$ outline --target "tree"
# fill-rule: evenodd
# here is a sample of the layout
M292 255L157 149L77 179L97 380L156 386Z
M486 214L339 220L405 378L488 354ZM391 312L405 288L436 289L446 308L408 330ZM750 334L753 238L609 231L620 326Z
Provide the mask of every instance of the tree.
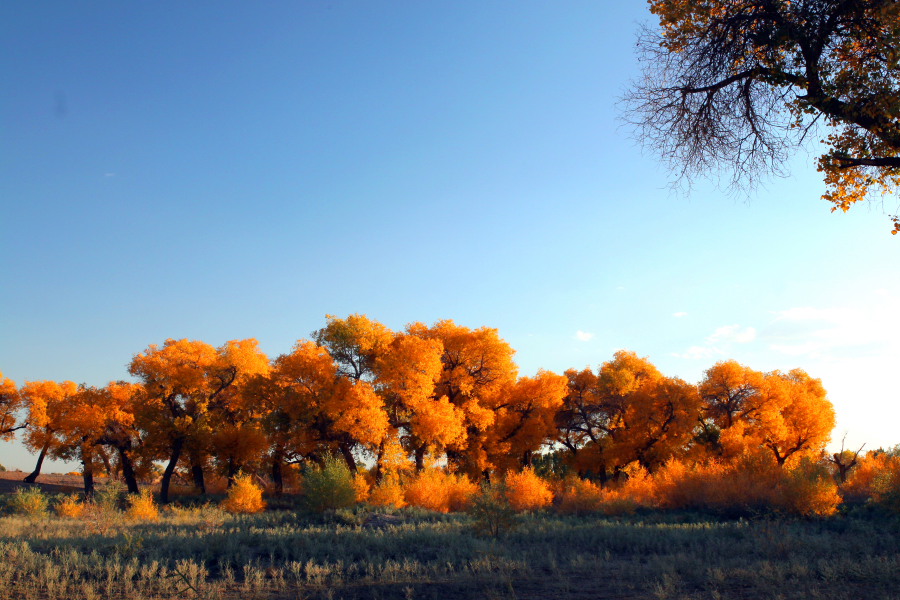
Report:
M426 452L442 452L446 447L460 445L466 440L466 429L463 411L451 402L446 395L436 393L436 385L443 371L442 357L444 348L440 339L428 339L400 332L384 349L376 363L378 389L383 398L390 423L405 450L416 457L416 467L419 472L424 468L424 457ZM387 448L379 448L379 455L376 467L376 477L380 478L382 471L382 456Z
M39 475L45 458L48 454L56 451L63 443L60 433L63 429L65 418L65 408L78 391L78 385L70 381L59 383L52 381L36 381L27 383L19 390L27 412L26 420L28 424L24 441L25 446L30 450L40 452L34 471L23 480L29 483L34 483Z
M645 31L637 43L645 77L626 97L629 118L637 127L644 145L654 148L686 180L697 174L730 167L732 183L753 182L763 173L781 174L781 165L818 125L824 125L826 150L817 161L828 188L823 198L842 211L875 192L894 193L900 183L900 4L893 0L650 0L651 11L659 17L660 29ZM900 216L894 216L892 233L900 232Z
M549 440L553 438L556 431L555 417L562 405L567 392L567 377L543 370L534 377L523 377L500 391L491 404L495 419L486 436L486 449L493 467L501 471L531 468L534 454Z
M563 408L557 415L558 440L569 452L571 461L580 473L594 475L603 483L611 477L618 477L629 464L636 463L649 470L653 470L686 446L697 423L700 407L700 401L695 387L677 378L667 378L647 359L629 351L617 351L611 360L604 363L596 375L589 369L567 371L568 391Z
M135 427L136 402L143 397L142 385L122 381L110 382L101 392L105 406L105 427L97 443L111 447L116 451L121 472L129 493L138 495L139 491L133 453L141 444L140 432Z
M779 372L763 373L755 371L732 360L718 363L707 370L698 388L703 401L704 428L716 427L714 450L726 458L733 458L745 453L765 449L780 466L793 456L815 455L824 448L835 425L835 413L820 380L812 378L802 370L796 369L786 373Z
M310 341L299 340L290 354L279 356L275 361L271 376L276 388L267 392L270 402L279 411L278 438L283 445L281 453L312 458L319 462L330 452L339 452L351 471L355 472L357 467L353 453L356 448L372 450L378 446L387 434L388 420L382 401L368 382L342 376L327 349Z
M14 382L8 378L4 377L0 371L0 440L7 441L12 439L15 431L27 426L24 424L17 425L17 414L23 403L22 399Z
M443 398L462 414L465 436L459 441L449 444L443 449L451 466L473 476L483 476L492 466L486 451L487 436L496 419L491 400L504 388L515 383L517 379L517 368L513 360L514 350L499 335L496 329L485 327L473 329L457 325L451 320L442 320L429 327L421 323L409 324L407 334L427 340L435 340L441 343L441 370L436 381L432 397L451 420L449 406L443 405ZM427 446L421 446L414 451L418 469L421 465Z
M202 465L197 461L207 449L214 421L211 416L220 409L230 387L243 378L268 370L268 359L258 350L256 340L230 341L218 349L201 341L167 339L162 347L151 345L143 352L134 356L129 366L129 373L141 379L143 396L137 416L139 427L146 435L149 447L155 445L168 462L162 477L160 494L163 502L168 502L169 487L173 473L184 450L196 453L191 462L196 475L197 466L202 476Z

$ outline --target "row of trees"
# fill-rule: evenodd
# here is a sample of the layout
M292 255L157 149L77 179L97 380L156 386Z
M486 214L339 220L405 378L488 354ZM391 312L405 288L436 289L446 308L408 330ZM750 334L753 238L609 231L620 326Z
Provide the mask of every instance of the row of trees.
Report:
M320 463L328 454L340 455L354 473L362 460L373 464L376 480L403 467L421 471L428 462L445 461L450 470L478 479L527 467L548 446L557 446L570 470L604 484L637 465L651 472L673 458L694 461L729 459L760 450L780 467L802 455L820 455L834 426L834 412L820 381L800 371L762 373L728 360L712 366L698 385L664 375L646 359L622 350L598 369L568 370L563 376L542 370L532 377L519 377L512 349L492 328L469 329L448 320L429 326L416 322L397 333L361 314L344 319L328 316L327 325L273 361L260 351L256 339L230 341L218 348L200 341L170 339L133 356L128 369L136 382L115 381L102 388L50 381L30 381L19 387L0 376L0 434L9 439L22 428L25 445L39 456L34 479L45 456L81 462L86 492L91 493L95 469L119 470L131 492L138 492L138 479L162 462L161 497L166 502L175 469L191 474L195 486L202 492L211 469L232 480L241 471L265 471L280 492L286 465L308 462Z

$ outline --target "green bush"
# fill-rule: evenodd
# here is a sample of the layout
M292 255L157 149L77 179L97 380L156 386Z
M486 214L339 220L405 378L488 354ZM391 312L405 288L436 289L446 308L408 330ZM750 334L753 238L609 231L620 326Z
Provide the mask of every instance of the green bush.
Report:
M353 477L346 463L336 456L329 455L324 460L322 465L307 469L304 473L303 483L305 508L315 512L321 512L350 507L356 504L356 491L353 481Z
M473 497L470 505L466 512L473 518L473 525L477 533L493 537L497 537L509 530L516 524L516 512L511 505L507 497L505 485L501 483L482 484L481 491Z
M39 488L35 487L21 487L14 492L7 505L9 510L14 514L36 517L46 514L49 503L47 498Z

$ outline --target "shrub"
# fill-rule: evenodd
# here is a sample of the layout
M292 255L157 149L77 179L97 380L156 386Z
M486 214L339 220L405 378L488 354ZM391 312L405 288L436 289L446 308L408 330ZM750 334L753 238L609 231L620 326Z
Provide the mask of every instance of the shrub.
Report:
M81 518L85 512L85 506L78 494L71 494L62 498L56 506L55 508L56 512L60 517L77 518Z
M807 516L827 516L835 513L841 501L837 486L827 468L808 459L805 459L794 467L782 473L774 502L775 507L786 513Z
M599 486L587 480L582 479L576 476L571 476L561 481L557 486L556 495L558 511L565 514L580 514L600 511L603 503L605 494Z
M515 511L510 504L507 498L505 486L501 484L484 484L479 493L473 496L467 512L473 519L473 525L477 533L498 537L510 529L515 525Z
M840 487L840 492L846 502L865 502L871 500L878 502L886 488L893 472L900 476L900 459L890 453L881 451L873 451L860 458L856 467L850 471L846 481Z
M138 495L133 495L128 498L128 507L126 514L130 519L138 521L154 521L159 519L159 510L150 491L146 489Z
M6 472L7 470L7 469L4 465L0 464L0 472Z
M369 494L368 501L372 504L378 506L392 506L396 508L403 508L407 504L404 497L404 490L400 483L399 478L395 475L390 475L383 478L381 482L373 488Z
M40 489L35 487L20 487L13 494L8 504L9 508L15 514L36 517L42 516L46 513L48 506L48 501L46 497Z
M126 499L127 495L125 485L119 481L111 481L96 490L93 496L93 502L100 511L109 514L113 513L121 509L126 507L127 503Z
M358 472L353 479L353 483L355 491L356 501L358 503L366 502L369 498L371 490L371 485L367 475Z
M466 509L479 488L464 475L453 475L438 469L425 469L407 482L404 493L405 501L410 505L439 512L461 511Z
M221 504L221 508L232 513L255 513L260 512L265 509L266 504L262 497L262 488L254 482L251 475L241 474L234 478L234 483L228 490L226 499Z
M550 505L553 499L553 495L546 481L542 479L529 467L520 472L507 474L505 481L505 493L511 507L518 511L530 511L542 509Z
M353 478L346 463L338 457L329 454L324 460L322 465L306 469L304 476L304 504L310 510L317 512L323 512L330 509L348 508L356 503L356 491Z

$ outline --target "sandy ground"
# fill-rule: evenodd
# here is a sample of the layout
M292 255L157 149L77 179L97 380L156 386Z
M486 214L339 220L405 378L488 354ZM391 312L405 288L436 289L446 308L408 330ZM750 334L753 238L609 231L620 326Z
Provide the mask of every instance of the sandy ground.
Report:
M78 492L83 490L82 478L77 475L55 474L42 474L37 479L36 485L45 492L56 493L60 492L65 493ZM29 486L23 480L30 473L22 471L2 471L0 474L0 494L8 493L12 493L20 487ZM102 480L95 483L102 485Z

